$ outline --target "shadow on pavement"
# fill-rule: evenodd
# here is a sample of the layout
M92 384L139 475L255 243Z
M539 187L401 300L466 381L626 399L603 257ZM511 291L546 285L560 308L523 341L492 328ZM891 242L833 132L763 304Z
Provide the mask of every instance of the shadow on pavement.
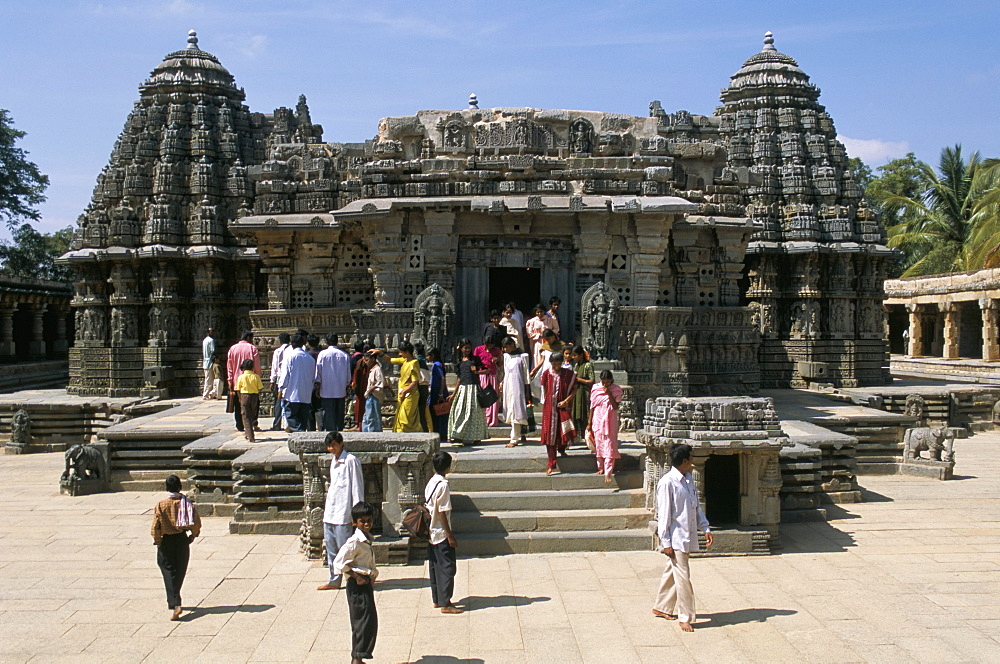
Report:
M538 602L550 601L550 597L532 597L508 595L501 595L497 596L469 596L455 603L467 611L472 611L489 608L523 606Z
M894 502L894 499L866 488L860 487L863 502L869 503Z
M842 552L857 545L854 538L850 535L823 521L782 524L781 533L781 554L832 552Z
M437 656L429 655L425 655L407 664L485 664L485 660L478 658L460 658L452 656L441 655Z
M769 617L795 615L798 611L793 610L762 608L749 608L725 612L698 615L696 623L698 629L755 622L765 622Z
M376 580L375 585L375 590L381 591L386 590L411 590L429 587L429 582L427 578L423 577L415 577L413 578L402 578L396 579Z
M181 616L181 621L189 621L205 615L237 613L262 613L276 607L272 604L244 604L246 605L203 607L196 607Z

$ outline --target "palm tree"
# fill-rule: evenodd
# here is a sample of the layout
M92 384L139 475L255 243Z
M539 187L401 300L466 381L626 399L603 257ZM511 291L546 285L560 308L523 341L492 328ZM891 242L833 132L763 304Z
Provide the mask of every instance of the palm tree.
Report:
M889 228L889 246L903 249L909 256L909 265L902 276L918 276L948 272L978 269L992 262L1000 265L1000 217L996 214L1000 204L998 189L998 170L996 160L983 160L978 152L974 152L967 160L963 158L961 145L942 149L938 172L921 161L918 174L923 190L916 198L890 194L885 200L886 210L901 212L899 223Z

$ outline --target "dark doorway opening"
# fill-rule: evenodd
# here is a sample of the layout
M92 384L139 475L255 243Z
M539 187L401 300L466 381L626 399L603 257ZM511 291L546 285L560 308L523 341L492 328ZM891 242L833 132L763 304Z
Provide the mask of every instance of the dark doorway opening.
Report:
M540 286L541 270L533 268L489 268L489 288L487 313L494 309L501 311L506 303L513 301L524 314L528 319L532 314L532 307L540 302Z
M706 461L704 483L705 489L706 515L711 525L739 525L740 482L739 455L710 455Z
M982 359L983 338L982 333L982 313L977 301L961 302L957 304L959 308L959 357L975 359Z
M908 353L906 339L908 339L909 315L904 305L888 305L888 314L890 353L897 354L904 354ZM906 331L906 338L904 338L904 331Z

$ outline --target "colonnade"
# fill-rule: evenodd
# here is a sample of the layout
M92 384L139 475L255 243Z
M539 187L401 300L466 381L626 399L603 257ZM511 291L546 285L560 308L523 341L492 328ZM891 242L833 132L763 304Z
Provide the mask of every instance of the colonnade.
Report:
M66 358L70 343L71 329L70 286L56 282L8 277L0 278L0 362L7 363L33 360Z

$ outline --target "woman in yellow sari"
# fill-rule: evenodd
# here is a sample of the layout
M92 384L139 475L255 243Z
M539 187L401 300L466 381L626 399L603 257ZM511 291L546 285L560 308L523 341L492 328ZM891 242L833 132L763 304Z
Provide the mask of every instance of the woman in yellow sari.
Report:
M419 397L420 370L419 363L414 354L414 346L408 342L401 342L398 348L398 357L390 358L392 364L400 365L400 375L397 386L397 409L393 425L393 432L422 432L422 428L419 408L426 408L426 404L421 404ZM427 421L431 420L428 414Z

